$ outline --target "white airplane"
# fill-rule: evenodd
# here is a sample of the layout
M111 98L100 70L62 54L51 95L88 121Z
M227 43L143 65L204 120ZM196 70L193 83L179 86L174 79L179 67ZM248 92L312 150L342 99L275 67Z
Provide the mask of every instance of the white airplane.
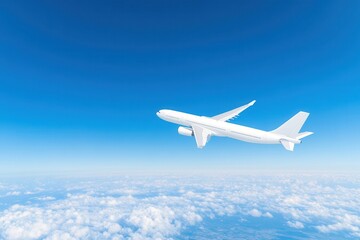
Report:
M179 134L187 136L195 136L196 143L198 148L203 148L212 136L228 137L247 142L265 144L282 144L286 150L293 151L294 149L294 145L302 142L301 139L310 135L314 132L306 132L298 133L309 115L309 113L301 111L275 130L269 132L230 123L226 122L235 118L246 109L254 104L255 100L248 104L224 113L211 117L200 116L171 110L160 110L157 114L158 117L166 121L181 125L178 129Z

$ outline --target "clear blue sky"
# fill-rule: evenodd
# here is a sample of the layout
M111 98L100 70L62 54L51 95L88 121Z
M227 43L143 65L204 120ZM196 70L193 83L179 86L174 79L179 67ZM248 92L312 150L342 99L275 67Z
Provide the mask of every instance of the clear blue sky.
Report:
M360 170L359 148L360 118L360 1L132 1L24 1L1 1L0 6L0 173L76 170L130 170L152 171L158 169L169 170L226 169L329 169ZM300 110L312 113L303 129L317 133L308 138L291 153L278 146L256 145L223 138L213 138L203 150L197 149L194 139L177 135L177 126L157 119L156 111L165 108L211 116L247 103L255 98L256 104L233 122L267 130L273 129Z

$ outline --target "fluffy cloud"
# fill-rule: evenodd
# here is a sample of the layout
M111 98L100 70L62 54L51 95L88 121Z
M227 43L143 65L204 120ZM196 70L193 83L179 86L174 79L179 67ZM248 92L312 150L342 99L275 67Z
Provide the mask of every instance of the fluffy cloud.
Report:
M262 212L257 209L253 208L255 209L250 210L248 213L250 216L255 217L266 217L271 218L273 217L271 213L267 212L263 214Z
M10 239L36 239L40 238L51 239L91 239L95 238L106 239L120 239L124 238L139 239L164 239L177 234L184 226L194 224L202 220L201 216L196 213L196 208L193 207L191 203L182 197L176 197L160 196L140 199L129 196L110 197L106 196L92 196L88 194L68 194L66 198L62 200L49 202L42 206L33 205L29 206L23 205L14 205L0 214L0 230L3 238ZM43 201L47 199L42 198Z
M262 215L262 214L259 210L255 209L250 210L248 213L250 213L248 214L254 217L261 217Z
M21 194L21 192L17 191L10 191L12 192L7 192L5 196L17 196Z
M40 197L35 198L39 200L46 201L55 200L55 197L49 196L44 196Z
M326 233L334 231L348 231L353 232L356 236L360 236L360 217L356 215L345 214L342 216L337 216L336 218L337 222L332 224L324 225L317 226L317 229L322 232Z
M293 222L289 221L287 221L288 226L293 228L300 229L304 228L304 227L303 223L302 223L298 221Z
M0 203L15 198L14 202L0 212L0 238L9 239L167 239L178 236L185 229L200 223L207 219L220 218L224 216L240 215L239 219L254 218L267 218L269 222L275 217L284 219L286 225L294 229L302 229L306 227L317 229L319 234L329 234L342 231L353 236L360 236L360 199L354 196L360 196L360 181L354 178L330 177L251 177L247 176L234 178L176 178L172 177L144 178L139 177L94 179L59 182L57 186L43 184L29 189L19 187L3 191L20 193L18 194L4 194L0 199ZM31 190L32 194L20 194Z

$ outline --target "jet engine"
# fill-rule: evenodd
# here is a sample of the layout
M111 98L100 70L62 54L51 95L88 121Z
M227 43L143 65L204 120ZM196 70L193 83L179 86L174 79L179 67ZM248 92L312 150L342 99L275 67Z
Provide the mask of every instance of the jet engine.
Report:
M181 135L188 136L193 136L194 134L193 135L193 130L190 128L180 126L178 129L178 133Z

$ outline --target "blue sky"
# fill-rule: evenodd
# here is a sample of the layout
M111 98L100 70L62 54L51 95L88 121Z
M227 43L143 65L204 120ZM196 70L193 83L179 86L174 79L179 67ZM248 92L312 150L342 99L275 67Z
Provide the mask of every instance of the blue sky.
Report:
M360 3L356 1L254 1L249 2L231 1L75 1L16 1L0 2L0 161L2 174L68 171L174 171L266 169L271 170L334 170L351 171L360 169L359 157L360 107ZM233 122L267 130L274 129L301 109L312 113L303 129L316 132L291 153L278 146L254 145L224 138L213 138L204 150L197 149L194 139L177 135L177 126L159 120L155 114L157 110L165 108L212 116L244 104L254 99L258 100L256 104Z

